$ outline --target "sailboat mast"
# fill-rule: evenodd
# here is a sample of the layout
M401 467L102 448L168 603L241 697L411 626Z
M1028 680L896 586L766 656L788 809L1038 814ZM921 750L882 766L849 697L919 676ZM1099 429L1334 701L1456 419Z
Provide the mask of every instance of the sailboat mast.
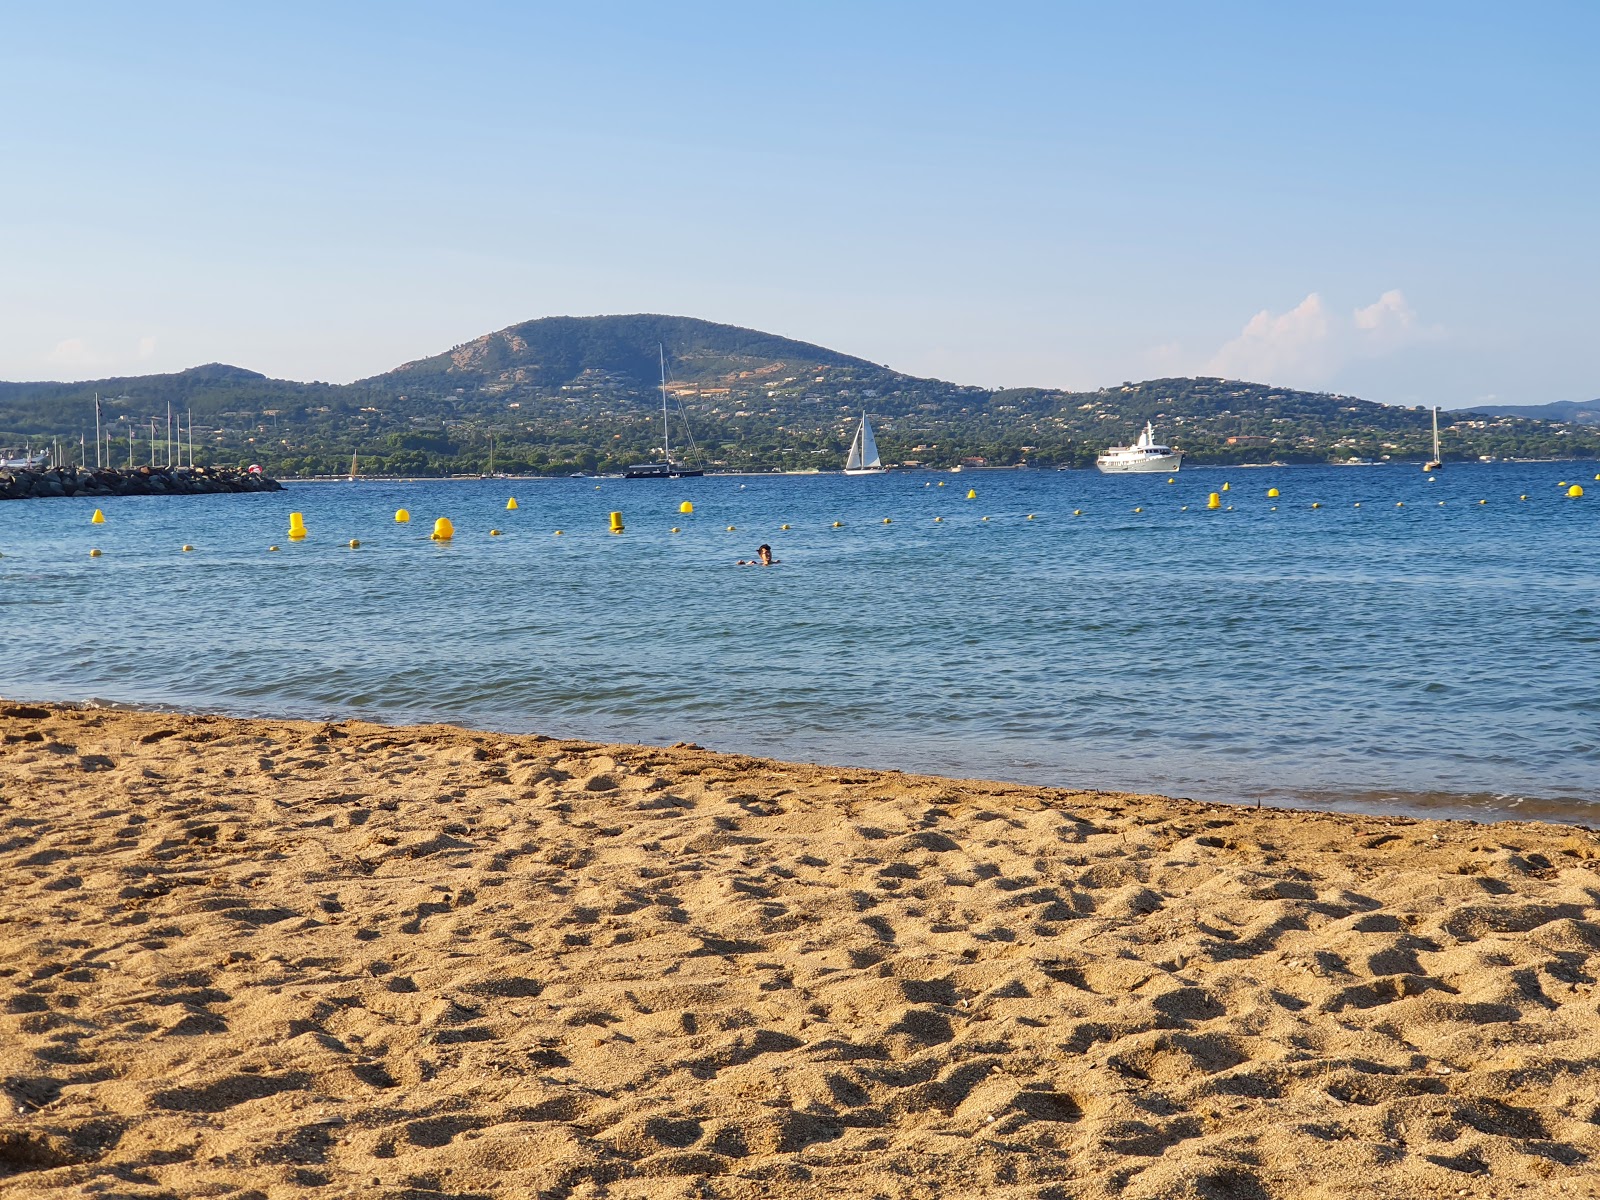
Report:
M1433 431L1432 435L1433 453L1433 461L1437 463L1441 461L1440 456L1440 449L1437 418L1438 416L1438 405L1433 406Z
M670 467L670 436L664 362L664 346L658 342L658 354L660 362L660 386L662 399L663 419L663 454L665 463Z

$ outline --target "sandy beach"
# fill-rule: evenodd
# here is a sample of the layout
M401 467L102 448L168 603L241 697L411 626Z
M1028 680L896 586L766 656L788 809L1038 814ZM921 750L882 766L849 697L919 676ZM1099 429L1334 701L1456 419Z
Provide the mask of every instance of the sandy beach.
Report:
M0 703L0 1194L150 1197L666 1197L717 1196L1271 1198L1600 1195L1600 837L1586 829L1251 810L1129 794L1072 791L789 764L697 749L605 745L427 727L320 725Z

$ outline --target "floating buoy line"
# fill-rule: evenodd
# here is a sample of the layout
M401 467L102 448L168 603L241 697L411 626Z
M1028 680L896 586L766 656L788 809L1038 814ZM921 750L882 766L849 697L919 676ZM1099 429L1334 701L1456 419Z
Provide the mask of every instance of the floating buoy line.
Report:
M287 537L293 544L304 541L310 536L304 513L296 511L289 514ZM450 517L435 518L428 540L444 543L453 542L456 532ZM1204 510L1234 512L1237 506L1224 503L1221 493L1231 491L1231 484L1225 480L1218 490L1207 494ZM1586 492L1582 484L1564 480L1557 483L1557 497L1576 501L1585 498ZM608 531L613 534L626 533L623 512L613 511L608 514ZM405 507L394 511L393 523L404 525L411 523L411 514ZM103 510L95 508L89 520L92 525L104 525L108 522ZM1041 513L1015 514L1019 523L1040 522ZM691 515L695 512L693 503L686 500L677 505L678 514ZM1264 495L1268 500L1279 500L1283 493L1275 486L1266 489ZM520 506L515 497L507 498L505 509L510 512L519 511ZM1142 503L1131 507L1132 514L1145 515L1150 506ZM360 538L350 538L344 543L351 551L362 546ZM106 556L103 548L95 547L89 550L89 557L98 559ZM495 539L506 535L501 528L489 528L486 535ZM990 513L977 518L976 524L988 524L997 519ZM194 543L183 543L179 550L185 554L197 552ZM1488 509L1490 497L1477 497L1475 507ZM948 519L941 513L930 518L933 524L945 525ZM1321 500L1311 500L1307 506L1312 510L1322 510L1325 506ZM897 518L886 516L879 519L882 526L893 526ZM845 527L844 520L834 520L826 527L837 530ZM1519 493L1515 499L1522 504L1530 501L1529 493ZM1069 511L1072 517L1083 517L1087 510L1076 508ZM977 499L976 488L968 488L965 499ZM1191 504L1180 504L1176 510L1183 513L1191 512ZM793 531L793 524L786 522L777 527L784 532ZM267 553L280 553L281 547L275 544L267 547ZM737 532L740 526L729 524L724 527L726 532ZM672 534L682 534L682 527L674 525L668 530ZM1406 509L1407 501L1394 502L1394 509ZM1353 509L1362 509L1364 501L1352 501ZM567 530L555 529L552 536L563 537ZM1270 504L1268 512L1279 512L1279 504ZM1438 500L1435 507L1447 507L1447 500ZM1431 473L1427 478L1430 483L1438 481ZM932 488L934 484L925 482L924 487ZM936 486L946 486L941 480Z

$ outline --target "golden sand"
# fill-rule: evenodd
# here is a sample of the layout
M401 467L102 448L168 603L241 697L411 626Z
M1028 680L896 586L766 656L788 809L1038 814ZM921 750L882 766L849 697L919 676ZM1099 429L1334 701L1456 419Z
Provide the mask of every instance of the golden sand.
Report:
M713 1196L1265 1198L1600 1195L1600 836L1574 828L1245 810L1175 800L814 767L704 752L363 724L324 725L11 705L0 722L0 1194L156 1197L660 1197Z

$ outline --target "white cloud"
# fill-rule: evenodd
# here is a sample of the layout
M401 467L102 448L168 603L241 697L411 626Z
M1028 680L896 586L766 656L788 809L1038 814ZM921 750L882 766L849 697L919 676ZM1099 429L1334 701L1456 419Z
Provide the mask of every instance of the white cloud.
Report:
M70 367L81 367L90 366L98 361L98 357L90 348L84 339L75 337L58 342L47 357L49 362Z
M1379 357L1424 340L1431 340L1444 335L1440 326L1423 326L1400 290L1391 288L1370 305L1355 308L1348 319L1331 312L1317 292L1310 293L1298 306L1277 316L1264 309L1247 321L1240 334L1214 353L1205 369L1210 374L1297 386L1324 387L1342 366L1356 360Z
M1290 311L1276 316L1266 310L1259 311L1245 325L1240 335L1220 348L1208 364L1208 373L1225 377L1270 380L1300 379L1325 373L1329 356L1330 318L1320 295L1314 291Z

